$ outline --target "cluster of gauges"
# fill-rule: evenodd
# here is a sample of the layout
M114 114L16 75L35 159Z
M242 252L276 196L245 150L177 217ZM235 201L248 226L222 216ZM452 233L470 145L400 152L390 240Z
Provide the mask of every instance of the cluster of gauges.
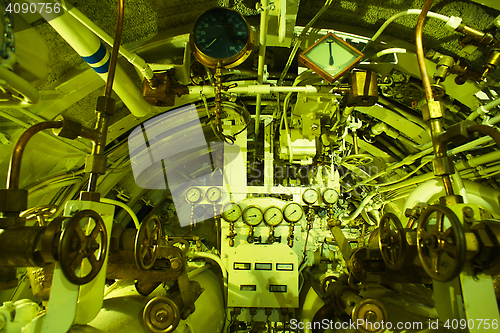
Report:
M263 211L260 207L253 205L248 206L243 210L240 205L233 202L230 202L224 206L222 216L224 220L234 223L241 217L246 224L253 227L258 226L263 220L266 225L274 227L278 226L284 218L289 223L296 223L303 217L303 209L298 203L292 202L285 205L283 210L276 206L271 206Z
M339 197L338 193L335 189L329 188L322 192L322 200L324 204L328 205L332 205L336 203ZM303 192L302 197L303 202L307 204L308 205L312 205L316 202L318 201L318 197L319 197L317 190L313 188L308 188Z
M222 197L222 190L218 187L214 186L209 188L208 188L204 196L201 188L195 187L190 187L186 192L185 197L187 202L191 204L195 204L201 201L205 197L207 201L214 204L220 201Z

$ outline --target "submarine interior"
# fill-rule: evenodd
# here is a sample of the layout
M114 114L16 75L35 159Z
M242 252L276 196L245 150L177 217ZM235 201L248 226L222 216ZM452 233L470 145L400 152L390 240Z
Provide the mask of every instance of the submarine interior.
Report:
M0 31L0 327L0 333L127 332L181 333L304 332L499 332L500 321L500 69L500 3L496 0L127 0L2 0Z

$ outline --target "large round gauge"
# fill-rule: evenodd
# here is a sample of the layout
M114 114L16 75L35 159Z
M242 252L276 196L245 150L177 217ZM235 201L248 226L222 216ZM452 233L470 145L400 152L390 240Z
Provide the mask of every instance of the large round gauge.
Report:
M215 186L214 187L210 187L205 194L206 198L209 202L215 203L219 201L220 200L222 196L222 192L220 188Z
M243 216L243 220L247 225L252 226L256 226L258 225L262 222L263 218L263 213L261 209L257 206L252 205L245 208L242 215Z
M295 223L299 221L302 217L303 215L303 211L302 206L297 203L293 202L286 204L283 209L284 217L287 222L291 223Z
M200 188L196 187L190 187L186 192L186 193L185 197L188 202L192 204L199 202L202 198L202 192Z
M215 8L207 11L200 15L196 21L190 33L190 42L191 48L196 59L206 66L214 68L219 64L227 68L235 67L247 59L251 53L253 46L253 33L251 27L246 21L238 12L225 8Z
M237 221L240 217L242 213L242 211L241 207L237 204L233 202L229 202L224 206L222 216L225 220L229 222L233 222Z
M339 195L337 191L335 189L329 188L325 190L322 195L323 202L328 205L332 205L337 202L338 198L339 200Z
M303 200L306 204L311 205L315 203L318 199L318 192L313 188L308 188L303 192L302 197Z
M276 206L270 206L265 210L264 215L264 220L267 226L277 226L282 222L283 218L283 214L280 208Z

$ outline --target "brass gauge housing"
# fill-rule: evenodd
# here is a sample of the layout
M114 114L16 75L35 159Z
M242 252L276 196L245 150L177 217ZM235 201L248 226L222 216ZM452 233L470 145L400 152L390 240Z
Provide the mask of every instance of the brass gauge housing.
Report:
M246 60L250 55L253 49L254 39L252 28L244 18L236 11L226 8L213 8L200 15L195 22L190 33L190 46L194 56L199 62L208 67L215 68L219 63L222 67L229 68L237 66Z
M235 222L240 218L242 214L242 210L240 206L234 202L230 202L225 205L223 209L222 218L228 222Z
M208 189L205 194L207 201L214 203L219 202L222 197L222 192L220 188L216 186L215 186L208 188Z
M203 196L202 191L200 188L196 187L191 187L186 191L185 198L188 203L194 204L202 200Z
M264 215L264 222L269 226L273 226L273 227L277 226L282 222L283 218L283 213L279 207L275 206L270 206L265 210Z
M309 188L305 190L302 195L302 199L306 204L311 205L315 203L318 199L318 193L316 189L312 188Z
M248 225L252 227L254 227L258 225L262 222L263 218L263 213L261 209L257 206L253 205L250 205L244 209L242 216L243 216L243 221Z
M295 202L290 202L284 206L283 211L284 218L287 222L291 223L295 223L299 221L302 217L303 215L303 211L302 206Z

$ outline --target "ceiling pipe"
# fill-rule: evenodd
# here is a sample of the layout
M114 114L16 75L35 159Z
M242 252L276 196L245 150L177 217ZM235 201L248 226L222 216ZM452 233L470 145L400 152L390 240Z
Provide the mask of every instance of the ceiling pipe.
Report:
M68 43L96 72L106 83L110 60L110 53L98 37L87 28L68 13L63 14L59 16L52 14L48 14L42 11L42 15L47 21ZM117 64L113 89L134 116L139 117L143 117L152 112L152 106L143 99L142 93L139 89L125 72L121 66ZM32 3L36 3L36 0L27 0Z
M260 30L259 45L258 72L258 76L257 80L259 85L263 85L263 76L264 72L265 58L267 38L268 21L269 11L269 0L261 0L261 10ZM262 95L258 92L256 102L255 130L255 136L257 139L259 132L259 128L261 107Z

